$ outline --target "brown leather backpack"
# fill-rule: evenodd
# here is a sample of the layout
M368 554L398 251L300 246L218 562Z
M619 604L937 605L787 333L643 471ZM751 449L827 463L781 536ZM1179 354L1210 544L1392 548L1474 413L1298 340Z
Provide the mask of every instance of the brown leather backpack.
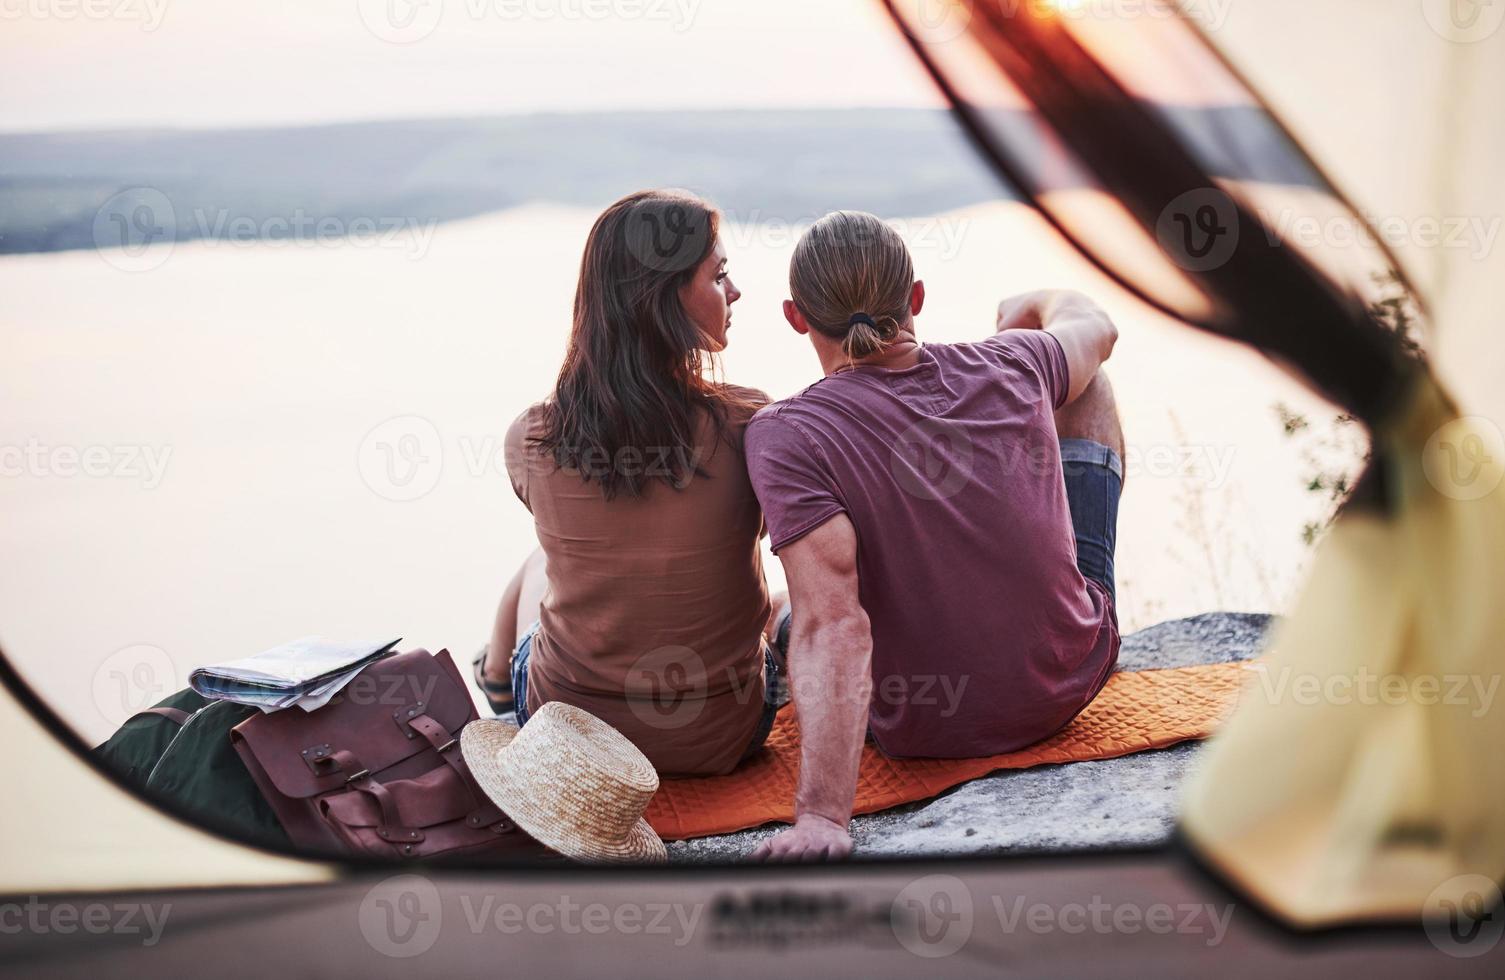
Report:
M465 725L479 716L447 649L431 656L426 650L416 650L387 657L367 667L330 703L310 712L294 707L251 718L232 728L231 741L296 847L325 854L399 858L540 859L560 858L516 826L478 787L461 755L459 736Z

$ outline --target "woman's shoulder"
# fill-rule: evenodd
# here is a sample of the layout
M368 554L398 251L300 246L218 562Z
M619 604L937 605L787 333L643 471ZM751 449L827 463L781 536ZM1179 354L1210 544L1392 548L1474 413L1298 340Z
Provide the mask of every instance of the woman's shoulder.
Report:
M526 439L537 437L543 429L549 403L545 400L530 405L514 418L507 431L507 443L520 442Z
M537 402L523 410L509 425L503 441L505 457L509 470L519 468L532 456L538 455L541 450L537 441L545 431L549 402Z
M727 383L718 383L715 387L722 395L728 407L728 419L736 425L745 425L757 411L772 402L771 396L759 389Z

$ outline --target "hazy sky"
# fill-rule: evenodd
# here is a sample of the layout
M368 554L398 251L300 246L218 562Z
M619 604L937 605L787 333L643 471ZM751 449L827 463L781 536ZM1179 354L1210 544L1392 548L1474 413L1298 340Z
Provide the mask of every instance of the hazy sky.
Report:
M224 126L553 109L845 105L936 105L938 96L874 0L392 0L0 0L0 131L151 125Z

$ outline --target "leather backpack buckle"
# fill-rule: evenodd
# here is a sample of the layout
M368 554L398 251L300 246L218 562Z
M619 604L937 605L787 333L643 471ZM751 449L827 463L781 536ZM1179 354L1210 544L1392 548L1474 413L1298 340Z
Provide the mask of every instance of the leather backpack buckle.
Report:
M393 714L393 721L409 740L418 737L418 733L413 730L409 723L413 718L426 714L427 704L422 701L417 701L412 704L398 709Z

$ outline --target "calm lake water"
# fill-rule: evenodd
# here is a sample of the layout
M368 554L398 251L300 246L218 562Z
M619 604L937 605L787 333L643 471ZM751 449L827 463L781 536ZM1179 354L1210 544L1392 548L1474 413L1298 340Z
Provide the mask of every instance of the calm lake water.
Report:
M101 738L132 711L174 688L194 664L246 654L310 632L345 638L403 636L404 646L447 647L465 661L486 637L499 591L532 545L531 519L512 494L502 465L501 436L516 413L548 391L563 348L580 250L593 213L575 209L532 207L359 243L185 243L143 256L82 252L0 258L0 331L6 353L0 371L0 643L30 681L90 738ZM1041 286L1076 286L1098 296L1120 322L1121 340L1108 367L1125 416L1129 477L1120 515L1118 568L1124 630L1213 608L1276 610L1285 607L1308 556L1299 534L1315 503L1300 485L1298 451L1280 432L1275 401L1321 414L1322 404L1259 356L1169 322L1116 292L1016 205L1000 204L903 224L929 292L920 337L947 342L986 336L1001 296ZM816 358L780 315L796 227L731 225L725 231L734 279L743 292L724 363L725 378L787 396L816 379ZM770 584L782 585L782 569L768 556Z

